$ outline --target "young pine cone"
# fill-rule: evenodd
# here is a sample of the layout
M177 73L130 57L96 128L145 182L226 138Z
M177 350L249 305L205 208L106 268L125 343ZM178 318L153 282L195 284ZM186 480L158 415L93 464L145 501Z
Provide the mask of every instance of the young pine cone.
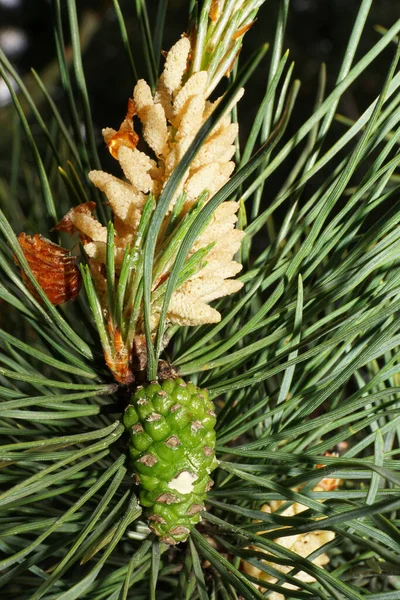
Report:
M124 414L124 424L130 434L130 453L137 482L141 485L140 502L146 510L150 526L163 542L172 545L186 540L192 527L200 521L206 493L212 484L210 474L216 467L218 463L215 457L215 433L214 428L216 421L213 404L208 398L208 392L178 378L138 388Z

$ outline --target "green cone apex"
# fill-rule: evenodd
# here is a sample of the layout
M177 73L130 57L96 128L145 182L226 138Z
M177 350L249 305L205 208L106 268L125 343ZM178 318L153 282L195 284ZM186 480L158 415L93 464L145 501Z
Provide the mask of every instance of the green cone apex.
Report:
M129 450L137 483L141 486L140 501L146 511L150 527L165 543L175 544L186 540L192 527L200 521L206 493L212 485L210 474L216 467L218 463L215 457L215 428L216 419L213 403L208 397L208 392L180 379L176 378L138 388L132 396L124 416L124 424L130 434L131 440Z

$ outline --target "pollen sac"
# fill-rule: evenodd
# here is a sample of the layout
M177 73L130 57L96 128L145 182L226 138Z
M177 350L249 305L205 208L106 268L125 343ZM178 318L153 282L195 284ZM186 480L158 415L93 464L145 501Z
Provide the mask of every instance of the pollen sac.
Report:
M80 290L82 281L75 257L71 255L69 251L45 238L38 234L31 236L21 233L18 238L18 241L25 257L37 281L50 302L54 305L58 305L73 299L77 296ZM24 271L21 268L21 274L25 284L29 290L36 298L40 299L39 295Z
M146 510L150 528L158 535L163 542L172 545L186 540L193 526L201 520L205 497L212 484L210 474L218 464L215 455L215 426L216 420L213 403L208 397L208 392L177 378L139 388L132 396L124 416L124 424L130 435L130 445L129 452L136 480L141 485L140 496L141 503Z

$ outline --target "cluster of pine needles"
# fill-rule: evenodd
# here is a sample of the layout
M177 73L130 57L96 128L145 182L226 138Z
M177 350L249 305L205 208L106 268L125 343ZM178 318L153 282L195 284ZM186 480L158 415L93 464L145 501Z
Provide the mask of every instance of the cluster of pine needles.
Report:
M399 163L400 120L399 21L376 35L376 43L361 56L357 51L369 21L372 0L361 0L335 86L327 87L324 67L316 83L314 110L294 133L287 127L296 108L299 85L284 41L290 1L280 0L273 39L230 73L228 95L254 75L265 78L265 95L256 101L250 134L236 153L237 170L223 194L240 201L239 226L247 232L240 252L242 291L215 304L223 316L220 324L176 330L164 359L184 378L208 389L217 406L217 468L214 486L207 496L207 512L187 543L171 548L159 542L148 530L126 460L127 441L121 419L127 393L113 381L105 363L85 292L74 302L55 308L34 280L16 237L22 230L58 239L50 230L73 205L93 200L105 225L110 215L99 192L87 182L87 172L100 168L98 134L94 130L75 0L52 0L54 32L63 102L56 102L36 72L34 93L1 51L0 73L9 85L14 108L9 169L0 179L0 420L0 597L20 600L127 599L231 600L265 598L278 591L286 598L399 600L400 596L400 363L400 198ZM380 94L355 122L345 121L332 143L331 131L342 96L384 51L391 53ZM157 80L168 1L158 0L155 22L150 21L145 0L138 0L125 10L135 12L150 83ZM334 532L334 538L305 559L273 540L323 529ZM134 85L137 67L130 45L122 6L113 2L121 34L121 57L130 63ZM261 505L283 500L283 509L295 501L307 508L297 517L261 511ZM334 490L314 491L318 482L327 477L341 480ZM194 147L176 170L177 181L193 158ZM243 561L258 568L263 580L246 572ZM271 18L270 1L260 11L260 21ZM330 556L324 569L314 561L322 552ZM193 20L197 19L197 1L187 2ZM311 582L294 579L299 570L309 574ZM197 146L205 139L212 123L198 134ZM271 196L270 177L281 184ZM64 34L68 30L72 51L67 53ZM16 263L26 270L27 286ZM234 116L241 122L240 104Z

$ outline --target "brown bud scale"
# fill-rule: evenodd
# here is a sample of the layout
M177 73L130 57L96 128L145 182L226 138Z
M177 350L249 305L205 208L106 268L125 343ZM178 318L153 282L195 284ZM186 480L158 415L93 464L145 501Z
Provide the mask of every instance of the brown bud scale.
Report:
M77 296L80 290L82 281L75 257L71 255L68 250L54 243L38 234L31 236L21 233L18 238L18 241L25 257L38 283L49 300L54 305L58 305L73 299ZM39 295L31 282L21 268L21 275L28 289L36 298L40 299Z

